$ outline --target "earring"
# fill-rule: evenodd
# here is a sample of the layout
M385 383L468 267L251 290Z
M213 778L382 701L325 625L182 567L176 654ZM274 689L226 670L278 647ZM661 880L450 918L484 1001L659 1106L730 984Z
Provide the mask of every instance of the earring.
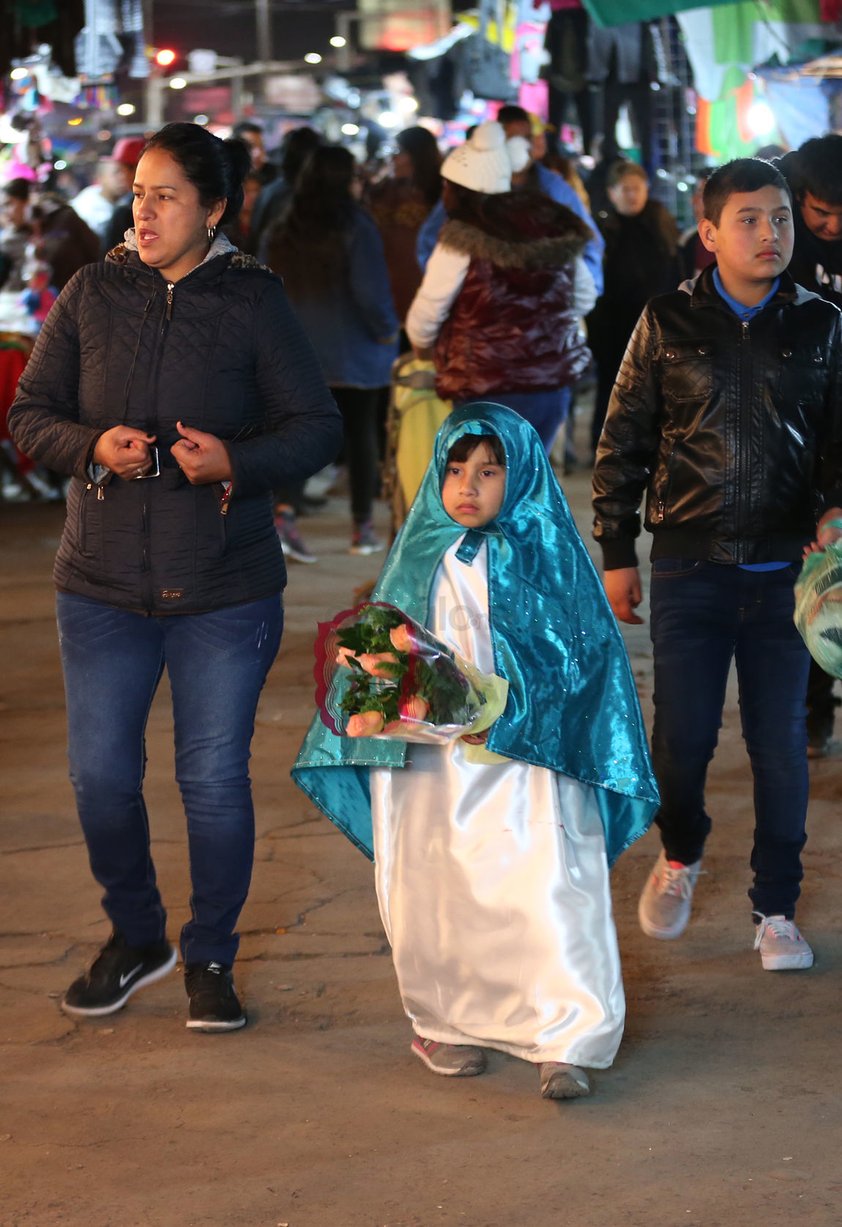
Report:
M209 226L207 229L207 236L209 242L213 242L215 236L216 230L216 226Z

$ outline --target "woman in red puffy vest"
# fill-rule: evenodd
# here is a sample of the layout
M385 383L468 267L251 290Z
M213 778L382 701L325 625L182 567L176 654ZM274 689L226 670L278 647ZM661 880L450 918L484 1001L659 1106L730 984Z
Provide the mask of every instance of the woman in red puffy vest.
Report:
M581 257L591 231L573 212L531 189L511 191L511 177L528 163L528 146L522 138L507 139L500 124L493 122L480 125L465 144L450 153L442 167L445 206L449 214L407 317L406 329L417 354L434 358L437 394L458 404L481 399L506 404L532 423L548 451L564 416L563 392L586 368L590 355L579 322L595 301L593 281Z

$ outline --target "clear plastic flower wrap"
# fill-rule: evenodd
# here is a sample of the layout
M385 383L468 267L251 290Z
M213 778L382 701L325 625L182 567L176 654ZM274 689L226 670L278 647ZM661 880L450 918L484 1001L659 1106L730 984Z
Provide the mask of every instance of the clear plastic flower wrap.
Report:
M795 588L795 624L812 656L825 672L837 677L842 677L842 539L828 545L823 549L807 555Z
M482 672L393 605L367 601L352 610L341 612L330 623L320 623L316 643L316 698L322 722L339 736L389 738L429 744L444 744L459 737L484 732L502 712L506 704L508 683L495 675Z

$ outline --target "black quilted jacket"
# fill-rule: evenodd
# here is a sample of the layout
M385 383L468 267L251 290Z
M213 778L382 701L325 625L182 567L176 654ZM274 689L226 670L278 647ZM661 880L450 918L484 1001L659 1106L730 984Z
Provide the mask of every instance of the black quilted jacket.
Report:
M653 533L652 557L686 557L733 564L799 560L804 545L813 539L821 508L842 502L842 316L836 307L797 285L784 273L777 295L748 323L741 322L715 290L711 268L703 270L691 294L681 290L651 300L640 318L619 371L600 444L594 474L595 536L602 546L606 570L636 565L635 539L640 531L639 505L645 494L645 527Z
M313 473L335 458L341 444L341 421L314 354L290 308L279 279L233 248L213 257L172 286L122 246L101 263L82 268L62 292L38 338L9 415L9 430L21 451L61 474L72 475L64 530L53 573L59 589L148 613L196 613L259 599L283 589L286 572L272 514L272 489ZM96 440L106 430L122 422L157 435L161 477L129 482L108 474L96 485L88 470ZM191 486L170 456L178 420L226 440L234 475L230 501L224 501L222 484Z

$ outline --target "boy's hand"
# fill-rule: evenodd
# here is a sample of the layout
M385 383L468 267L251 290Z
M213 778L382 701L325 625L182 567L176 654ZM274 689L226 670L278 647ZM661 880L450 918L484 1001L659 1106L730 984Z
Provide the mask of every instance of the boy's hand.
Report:
M618 620L630 624L642 624L643 620L634 611L642 600L642 594L639 570L636 566L605 571L603 577L604 586L611 609Z

